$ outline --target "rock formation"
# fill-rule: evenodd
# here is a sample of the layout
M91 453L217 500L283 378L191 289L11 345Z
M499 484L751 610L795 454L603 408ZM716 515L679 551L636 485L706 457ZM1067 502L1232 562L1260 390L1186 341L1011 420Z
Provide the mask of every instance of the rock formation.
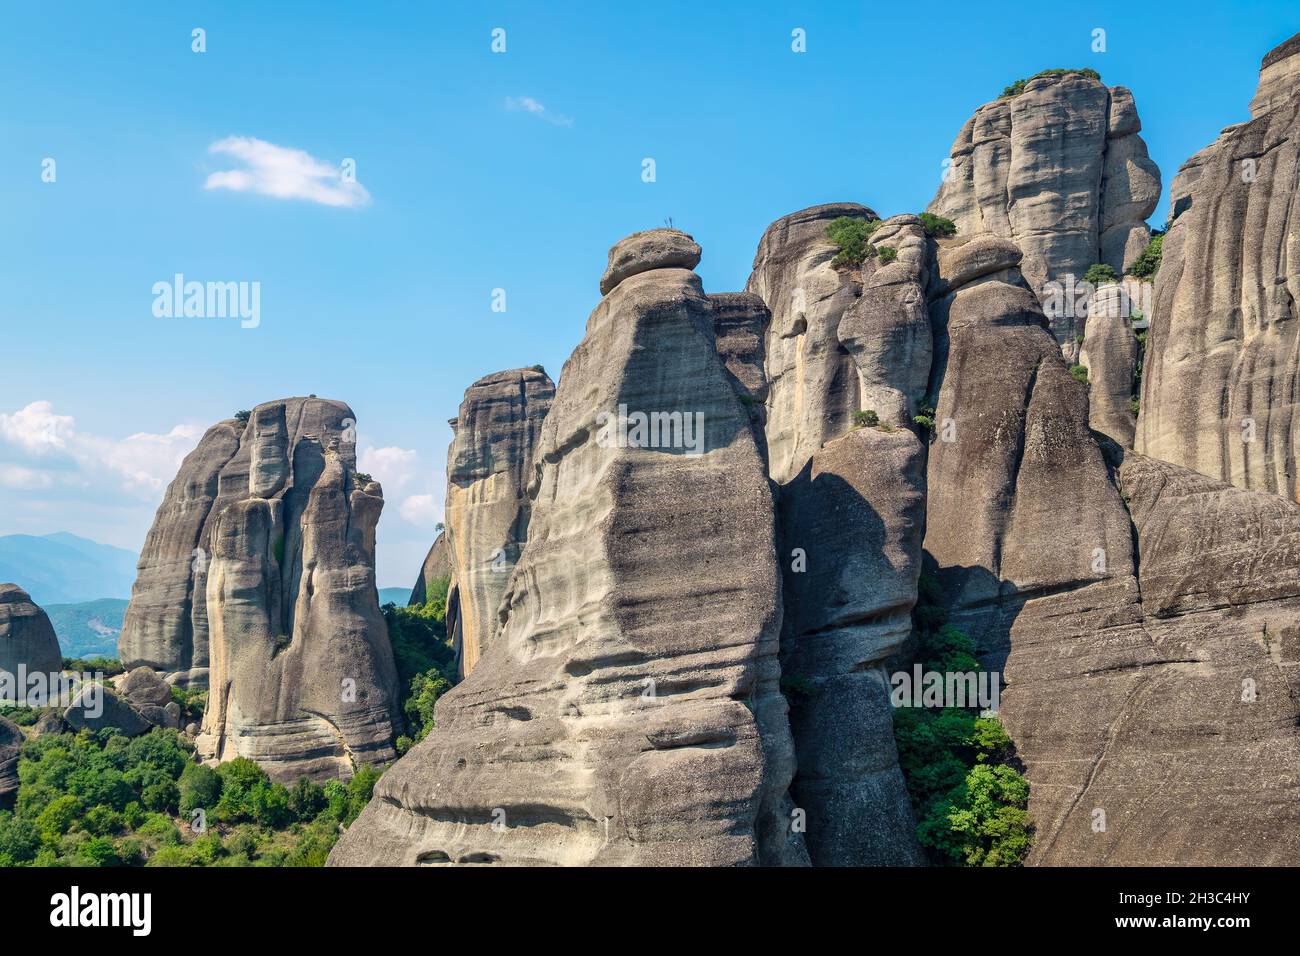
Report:
M232 418L211 427L184 461L165 494L146 539L119 641L119 656L125 667L150 666L179 686L206 687L208 672L208 628L205 586L212 524L218 511L246 489L247 455L240 455L242 424Z
M747 289L765 302L771 314L765 345L768 390L766 429L772 479L787 482L824 442L850 429L853 413L861 408L854 362L841 346L836 332L845 311L860 293L860 280L853 270L838 270L830 264L838 249L826 236L827 225L840 216L876 220L875 212L853 202L815 206L776 220L765 232L759 244Z
M383 501L379 483L357 476L353 411L340 402L297 398L262 404L253 409L236 454L219 475L217 503L228 496L230 502L209 518L206 536L211 552L205 575L210 667L210 695L196 747L203 758L220 761L242 756L256 760L274 779L292 781L303 775L324 779L350 775L357 765L387 762L395 757L392 743L397 713L396 673L374 581L374 535Z
M502 601L502 625L470 676L438 701L435 730L381 779L374 799L332 852L331 864L688 864L787 863L807 860L787 793L794 761L777 661L781 609L772 495L750 417L715 341L715 306L676 254L690 237L641 233L617 245L609 257L625 277L611 284L589 319L586 336L567 362L536 451L528 538Z
M1088 371L1089 411L1088 421L1091 428L1106 435L1126 449L1133 445L1137 415L1132 409L1139 359L1139 344L1133 329L1128 294L1120 284L1101 286L1090 296L1085 336L1080 350L1079 361Z
M1187 467L1243 488L1272 492L1300 501L1296 464L1300 427L1296 382L1300 371L1300 347L1296 301L1300 294L1300 234L1297 230L1300 123L1300 37L1294 37L1266 56L1248 122L1227 127L1214 143L1185 162L1171 188L1171 221L1156 282L1154 312L1148 339L1136 449L1143 454Z
M526 491L533 469L533 458L542 423L554 398L555 386L543 370L530 368L499 372L481 378L467 389L454 426L454 438L448 454L448 485L445 509L455 617L448 631L456 638L462 674L469 675L500 623L498 611L510 574L527 539L530 509ZM623 261L620 269L636 268L635 261ZM649 241L647 233L639 241Z
M408 606L418 606L427 603L429 594L434 582L443 579L450 579L452 571L446 533L442 532L438 535L425 558L420 574L412 590Z
M14 697L22 698L26 690L18 686L21 674L54 675L62 672L62 657L57 637L46 613L32 601L29 595L16 584L0 584L0 671L11 676L3 683L14 687Z
M1108 87L1081 72L1033 77L1018 95L1005 95L980 107L957 135L943 183L927 211L954 220L958 236L969 237L985 234L1013 240L1024 251L1023 273L1031 288L1042 296L1047 281L1063 282L1066 274L1081 279L1092 264L1109 263L1119 274L1143 251L1150 234L1144 220L1155 210L1160 194L1160 175L1139 134L1141 125L1131 93L1125 87ZM1072 313L1052 315L1052 332L1070 356L1075 355L1075 337L1083 331L1084 317Z
M21 747L25 739L20 727L0 716L0 809L11 807L16 797L19 784L17 769Z

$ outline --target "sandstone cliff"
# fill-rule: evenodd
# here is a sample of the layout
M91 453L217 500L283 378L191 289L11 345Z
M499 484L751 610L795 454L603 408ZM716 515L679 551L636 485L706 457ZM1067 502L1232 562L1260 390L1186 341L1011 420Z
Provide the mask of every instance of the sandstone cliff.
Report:
M1132 94L1125 87L1109 87L1080 72L1032 77L1019 95L1003 96L978 108L955 139L944 181L927 211L954 220L959 237L987 234L1012 240L1025 252L1022 269L1031 289L1042 296L1044 284L1071 274L1080 280L1092 264L1109 263L1119 274L1141 253L1150 236L1145 221L1159 202L1161 183L1159 170L1148 156ZM1075 338L1083 332L1084 317L1076 315L1053 315L1052 332L1070 356L1075 354Z
M533 471L533 459L542 424L555 393L554 383L539 369L517 369L486 375L467 388L454 428L454 438L448 454L448 484L445 505L446 534L455 620L449 632L456 637L462 675L470 674L501 622L497 613L513 568L527 539L530 511L526 490Z
M19 782L17 769L21 747L25 739L20 727L0 716L0 809L6 809L13 805L17 793Z
M13 584L0 584L0 671L11 675L9 682L17 685L20 666L29 674L52 675L62 672L62 657L57 637L45 611L35 604L24 590ZM20 696L26 691L18 686L15 695Z
M529 494L532 504L528 538L502 601L502 625L471 675L438 702L435 730L380 780L375 798L331 854L331 864L702 864L787 863L807 860L787 793L794 761L777 660L781 610L772 495L750 417L716 343L714 306L681 254L693 244L681 233L632 236L612 250L602 298L566 367L541 433ZM628 415L677 415L676 441L661 431L656 441L619 418L620 405Z
M357 485L353 413L345 404L297 397L257 406L246 425L225 421L209 431L170 487L149 536L122 641L124 662L160 671L180 683L210 683L211 694L198 747L203 756L220 760L242 755L258 760L276 779L348 775L355 763L391 760L396 701L395 672L374 585L374 528L383 502L378 484ZM155 703L142 675L130 682L138 693L126 695L134 711Z
M433 582L442 579L450 579L452 572L445 531L438 535L425 558L418 578L412 590L408 606L424 605L427 601Z
M1226 128L1216 141L1184 163L1171 188L1171 224L1163 245L1163 261L1156 278L1154 316L1149 334L1136 448L1144 454L1188 467L1243 488L1270 491L1300 501L1296 464L1300 433L1296 380L1300 370L1300 348L1296 301L1300 294L1300 182L1300 37L1294 37L1266 56L1249 121Z

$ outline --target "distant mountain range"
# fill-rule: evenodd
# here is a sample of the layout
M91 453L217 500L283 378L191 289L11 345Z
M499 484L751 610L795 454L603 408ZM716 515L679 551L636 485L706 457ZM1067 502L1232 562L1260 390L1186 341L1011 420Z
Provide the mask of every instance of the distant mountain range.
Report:
M117 657L117 644L128 602L124 599L107 598L88 602L69 604L52 604L44 606L57 635L63 656L71 658Z
M0 582L17 584L29 593L38 605L79 603L108 598L129 599L139 556L132 551L103 544L65 532L39 536L16 534L0 536Z

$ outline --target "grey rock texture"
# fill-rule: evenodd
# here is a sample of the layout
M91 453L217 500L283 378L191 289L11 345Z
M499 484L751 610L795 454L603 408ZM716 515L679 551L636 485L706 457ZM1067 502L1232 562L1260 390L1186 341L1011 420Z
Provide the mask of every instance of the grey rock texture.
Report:
M914 836L915 825L894 745L890 688L884 661L901 650L909 636L920 568L925 495L924 447L910 431L861 428L827 443L781 491L783 554L803 550L806 568L786 561L782 665L798 762L792 796L807 813L807 840L811 861L818 865L918 865L925 862Z
M1155 307L1148 339L1136 449L1144 454L1191 468L1243 488L1273 492L1294 501L1300 498L1295 461L1300 443L1300 407L1296 387L1300 356L1296 301L1300 294L1300 235L1296 227L1300 197L1296 143L1300 128L1300 38L1293 38L1267 56L1249 122L1227 128L1214 143L1185 162L1171 188L1171 225L1163 244L1163 260L1155 282Z
M193 452L185 458L174 481L169 485L142 549L137 575L119 639L119 657L127 668L145 664L166 675L176 685L206 687L208 666L208 630L205 585L212 521L216 511L230 500L237 487L236 474L247 469L246 458L237 466L231 466L240 448L241 425L233 419L218 423L207 431Z
M909 425L927 389L932 353L932 341L927 310L926 290L931 278L931 250L918 216L906 215L889 218L871 236L875 247L893 249L898 258L882 266L876 258L867 259L861 270L863 279L860 295L845 310L835 332L842 350L850 354L858 378L857 409L874 411L882 422L898 426Z
M1070 376L1034 294L1025 286L988 275L933 301L931 312L936 328L936 436L929 446L925 548L941 568L943 578L957 606L982 607L1014 593L1071 587L1133 570L1129 519L1101 451L1088 429L1088 401L1085 387Z
M116 690L131 706L138 713L153 725L176 728L177 724L175 717L166 709L173 704L170 685L151 668L143 665L119 677L115 682Z
M32 601L26 591L14 584L0 584L0 670L12 675L11 682L18 682L20 665L27 674L59 674L62 670L62 657L57 637L46 613Z
M84 729L93 731L115 728L126 736L133 737L145 733L155 725L120 695L107 687L83 686L75 695L63 715L64 722L76 731Z
M951 151L951 166L928 211L954 220L961 238L986 234L1012 240L1024 251L1022 271L1031 288L1042 296L1044 284L1071 274L1080 280L1090 265L1105 262L1120 272L1143 250L1150 234L1145 222L1158 203L1161 185L1159 170L1148 156L1131 93L1123 87L1110 87L1080 73L1033 78L1020 95L1000 98L977 109L958 134ZM1075 337L1082 332L1083 316L1053 315L1051 331L1072 356Z
M755 436L761 445L765 460L767 455L765 431L768 384L764 370L767 327L771 320L770 312L761 298L751 293L720 293L708 295L714 310L714 326L717 350L743 403L749 411Z
M784 699L778 689L781 610L772 495L749 415L715 344L714 306L690 270L662 267L627 277L603 298L589 319L586 336L567 362L537 449L528 540L503 598L503 624L470 676L438 701L435 730L381 779L372 802L331 853L330 864L585 864L708 865L807 861L801 838L792 830L787 788L795 767ZM669 441L650 447L618 440L606 419L623 403L630 411L703 413L704 441L698 455Z
M746 290L760 297L772 313L766 337L767 437L772 479L787 482L824 442L849 430L854 412L860 409L857 372L852 357L841 346L837 330L846 310L860 295L862 280L857 270L831 267L837 248L825 235L828 225L841 215L869 220L879 218L871 209L854 203L835 203L812 207L781 218L768 227L759 244Z
M230 481L233 499L213 519L209 535L211 555L206 574L206 610L209 628L210 694L196 748L203 758L220 762L242 755L258 762L275 780L292 781L303 775L318 779L349 777L357 765L385 763L396 757L392 744L397 718L396 672L374 581L375 527L384 501L379 483L359 481L356 475L354 414L344 403L311 398L269 402L254 409L233 464L242 458L246 465L222 470L221 491ZM246 475L235 498L234 478Z
M660 228L635 233L622 240L610 249L607 268L599 283L601 295L606 295L622 281L634 275L651 270L670 268L692 269L700 262L701 250L692 237L681 231L669 228Z
M444 532L438 535L430 549L422 566L420 574L412 590L408 606L418 606L427 603L429 591L433 582L442 579L450 579L452 571L446 533Z
M1128 315L1125 294L1119 284L1099 287L1090 297L1086 330L1078 361L1088 369L1089 423L1091 428L1106 435L1127 449L1133 446L1137 415L1131 410L1139 353L1138 342Z
M1141 560L1138 574L1000 608L1012 639L1001 715L1024 760L1031 785L1030 810L1038 825L1030 863L1049 865L1294 865L1300 858L1300 711L1293 692L1300 653L1300 507L1273 495L1246 492L1188 470L1129 453L1119 473L1130 503ZM1098 810L1105 813L1106 830L1094 830Z
M19 784L17 769L20 751L25 738L21 728L7 719L0 717L0 808L11 807L16 797Z
M908 638L919 570L924 488L924 447L907 429L927 388L933 346L925 292L934 275L931 245L916 215L896 216L876 226L871 243L897 253L890 264L870 256L859 266L831 267L837 247L825 237L826 226L837 217L876 218L868 208L851 204L830 204L793 214L775 222L762 238L748 288L766 297L772 316L766 341L769 384L766 426L772 478L780 484L785 616L781 642L783 671L788 673L791 724L799 768L792 794L807 817L807 845L813 864L913 865L924 861L916 844L909 800L897 762L884 663ZM885 430L853 428L854 411L875 411Z
M545 372L532 369L516 369L491 374L476 381L466 391L454 429L454 438L448 454L448 485L445 505L446 538L456 610L454 626L462 675L470 674L500 624L499 609L511 572L527 539L530 507L526 491L534 469L534 455L543 422L554 398L555 386Z

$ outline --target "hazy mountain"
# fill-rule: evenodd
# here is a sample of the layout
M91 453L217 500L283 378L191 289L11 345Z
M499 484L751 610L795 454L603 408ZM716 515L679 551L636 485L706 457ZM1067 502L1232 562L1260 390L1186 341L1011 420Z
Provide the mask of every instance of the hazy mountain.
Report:
M380 606L389 603L394 603L400 606L406 606L410 598L411 592L409 588L392 587L388 588L378 588Z
M0 536L0 582L19 584L38 605L77 603L109 598L129 599L136 571L138 555L128 550L102 544L64 532L39 536L20 534Z
M76 658L103 657L117 658L117 643L128 603L126 599L107 598L88 602L68 604L49 604L44 607L58 637L63 656Z

